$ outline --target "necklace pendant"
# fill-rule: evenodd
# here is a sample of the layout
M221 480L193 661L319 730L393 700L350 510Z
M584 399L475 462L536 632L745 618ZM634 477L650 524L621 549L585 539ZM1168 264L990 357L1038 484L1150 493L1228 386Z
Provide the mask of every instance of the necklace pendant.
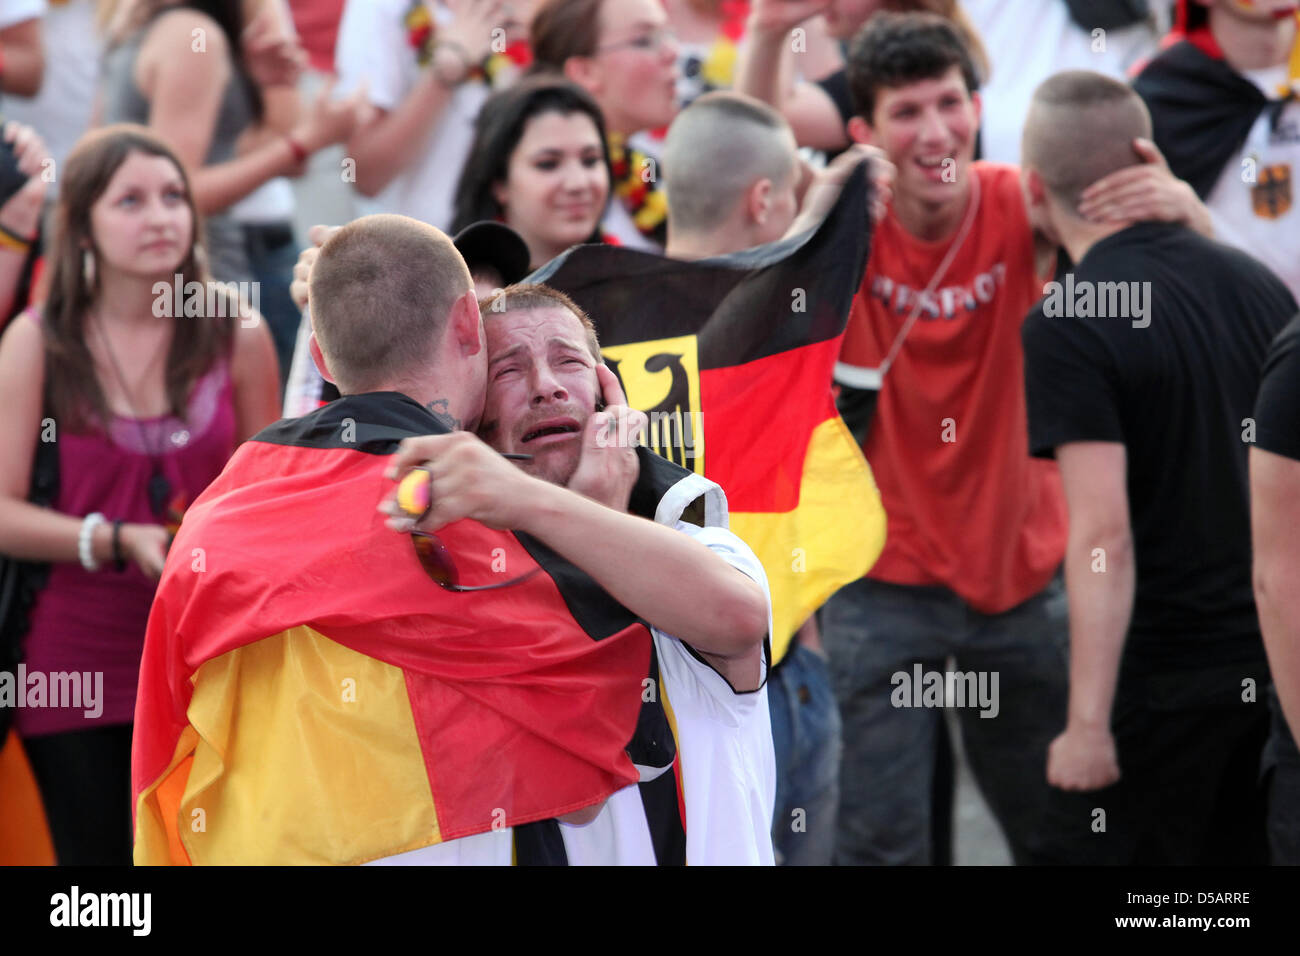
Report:
M155 472L149 480L147 488L151 509L154 516L160 519L165 515L168 501L171 495L171 484L161 472Z

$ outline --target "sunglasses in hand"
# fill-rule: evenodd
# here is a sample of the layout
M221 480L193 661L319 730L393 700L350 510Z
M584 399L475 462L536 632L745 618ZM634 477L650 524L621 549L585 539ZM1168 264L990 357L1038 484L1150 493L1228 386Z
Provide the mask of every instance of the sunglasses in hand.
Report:
M505 581L485 585L469 586L459 584L457 568L449 551L441 540L435 534L413 530L410 534L416 555L426 574L436 583L445 590L457 592L483 591L507 587L521 583L531 578L541 571L540 567L535 567L521 575Z
M505 581L484 585L471 586L458 584L459 575L453 558L443 542L434 533L412 530L410 534L416 555L425 573L444 590L459 592L482 591L503 588L524 582L541 571L540 567L535 567L524 574ZM398 500L403 510L414 517L422 517L432 506L429 490L429 477L427 471L419 467L408 474L400 486ZM531 460L531 455L507 454L503 456L515 460Z

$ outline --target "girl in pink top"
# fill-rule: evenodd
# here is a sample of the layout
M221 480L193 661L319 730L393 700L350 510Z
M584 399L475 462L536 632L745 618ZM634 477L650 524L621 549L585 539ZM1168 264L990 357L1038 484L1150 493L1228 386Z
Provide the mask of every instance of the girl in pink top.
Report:
M60 864L130 864L130 739L139 662L153 590L182 511L223 468L235 445L277 418L278 374L271 337L257 313L209 282L199 241L201 226L185 171L169 147L142 127L121 124L85 136L64 164L53 242L48 251L45 303L11 323L0 342L0 428L14 453L0 457L0 554L52 565L30 615L16 721L42 794ZM57 443L59 490L51 509L26 502L38 440Z

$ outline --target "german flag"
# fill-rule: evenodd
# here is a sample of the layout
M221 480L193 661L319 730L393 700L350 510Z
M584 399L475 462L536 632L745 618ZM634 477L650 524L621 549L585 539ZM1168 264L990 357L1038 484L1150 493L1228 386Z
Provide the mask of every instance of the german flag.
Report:
M574 248L528 278L564 291L588 312L597 328L607 362L618 375L631 404L650 415L649 445L659 454L722 485L730 505L730 527L752 547L765 566L772 590L774 660L781 657L794 631L839 587L866 574L884 547L885 516L868 464L836 410L831 381L853 298L861 282L869 251L868 186L864 167L858 167L822 225L804 235L735 254L689 263L618 247L593 245Z
M651 644L648 630L585 575L528 538L462 520L438 532L465 585L489 584L544 569L516 585L480 592L445 592L424 574L409 537L388 531L376 506L391 486L382 473L402 437L447 431L429 411L397 392L345 397L303 418L279 422L240 447L220 476L191 507L172 546L149 621L137 703L133 760L136 864L357 864L480 832L549 818L595 803L639 778L624 750L637 724Z

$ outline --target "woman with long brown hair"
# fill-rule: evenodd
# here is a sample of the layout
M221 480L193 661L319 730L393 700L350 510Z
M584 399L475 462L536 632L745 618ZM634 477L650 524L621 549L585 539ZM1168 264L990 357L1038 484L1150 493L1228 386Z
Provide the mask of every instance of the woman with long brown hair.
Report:
M196 251L201 221L184 167L170 148L143 127L123 125L100 129L84 137L64 164L42 303L14 319L0 341L0 432L10 437L12 453L0 458L0 552L13 559L49 565L47 581L31 605L24 645L25 686L19 686L16 722L39 785L60 864L130 863L130 743L137 673L150 604L173 531L184 509L222 469L237 444L277 418L278 384L272 341L257 312L211 281ZM48 508L27 500L33 487L53 490Z

